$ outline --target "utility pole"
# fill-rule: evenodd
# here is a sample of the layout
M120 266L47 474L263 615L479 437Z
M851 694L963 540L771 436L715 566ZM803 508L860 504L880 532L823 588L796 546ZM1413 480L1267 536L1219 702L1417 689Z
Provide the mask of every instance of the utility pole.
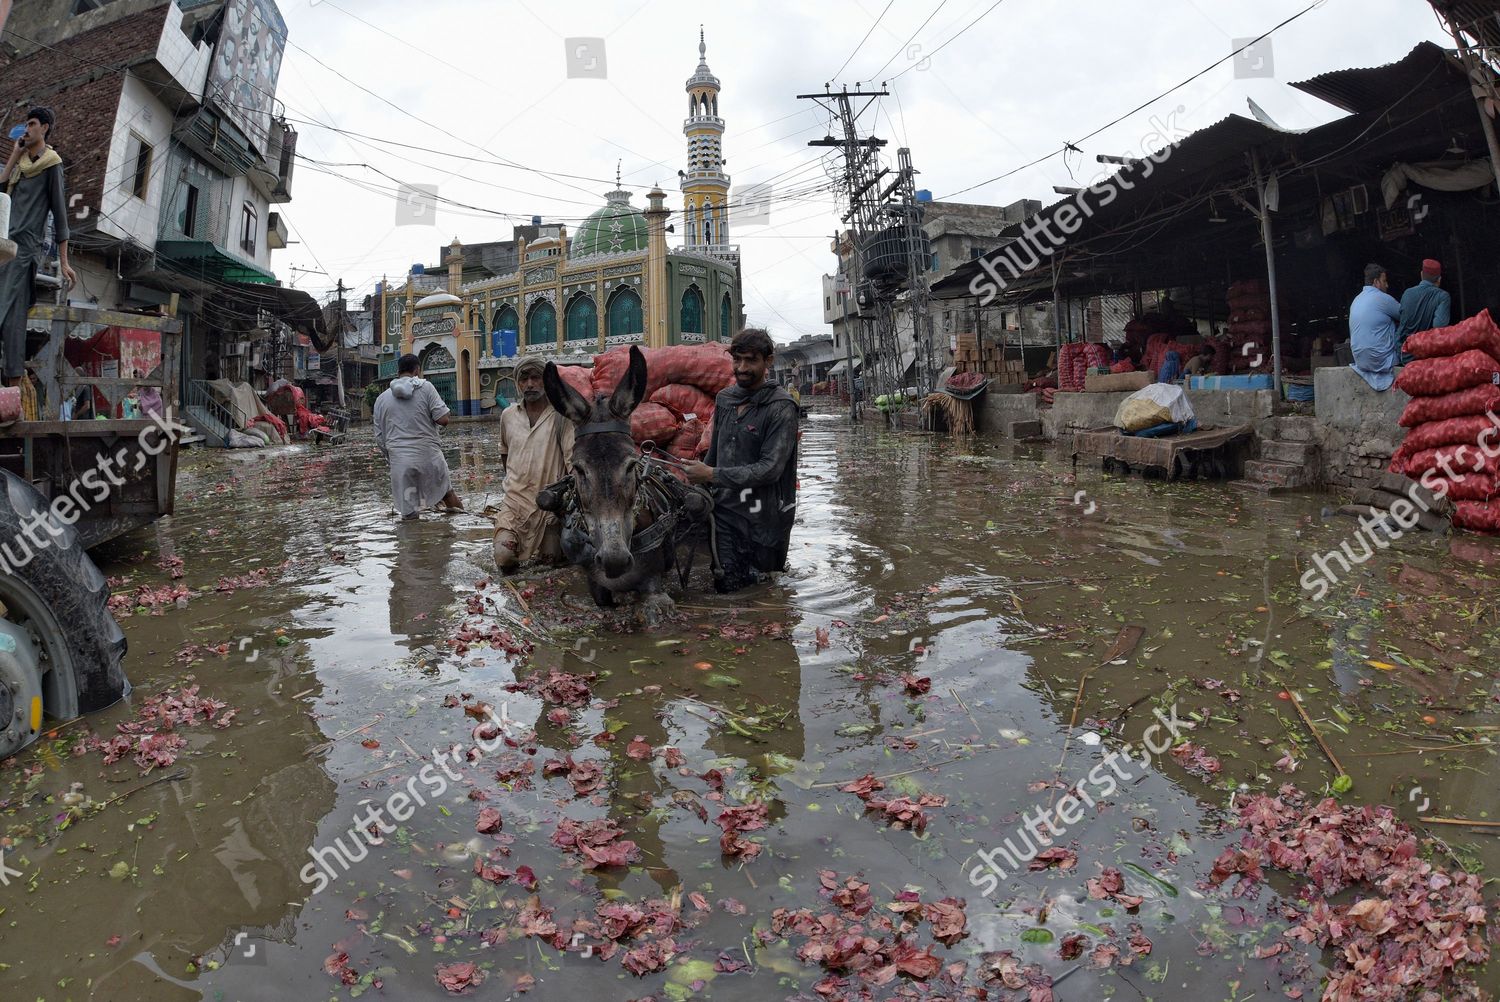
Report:
M340 410L345 410L346 400L343 361L343 347L344 333L347 322L347 315L344 285L341 277L337 284L338 325L335 333L336 375L337 402Z
M845 369L850 389L850 414L851 424L858 420L858 402L854 393L853 344L848 305L852 297L853 285L850 286L850 291L841 295L836 282L835 295L839 298L842 315L842 326L846 352ZM843 258L839 251L841 243L837 228L834 233L833 244L834 251L839 260L839 272L844 281L848 282L848 276L843 273Z
M876 188L891 171L879 167L879 150L887 141L873 136L860 139L855 123L858 117L876 99L888 95L889 91L850 91L846 87L837 92L797 95L798 99L813 100L839 119L843 136L811 141L808 145L842 150L844 161L843 185L850 206L842 221L850 226L850 267L851 297L856 305L865 391L872 396L895 392L898 374L892 372L897 363L894 314L890 297L877 295L874 286L864 280L867 252L872 236L888 228L883 217L884 199ZM857 112L855 103L867 99ZM851 368L851 398L853 394L853 373Z
M937 375L933 353L927 277L931 269L931 259L922 225L923 206L916 199L915 174L909 148L900 148L898 152L898 189L900 200L896 207L904 232L907 254L907 303L912 325L912 346L917 365L919 392L923 397L934 389Z

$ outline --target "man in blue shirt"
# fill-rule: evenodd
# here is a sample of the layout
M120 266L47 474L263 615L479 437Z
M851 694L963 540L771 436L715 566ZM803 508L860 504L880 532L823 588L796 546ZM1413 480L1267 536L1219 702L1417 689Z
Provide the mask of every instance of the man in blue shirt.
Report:
M1442 276L1441 262L1434 259L1427 259L1422 262L1421 280L1420 284L1407 290L1402 296L1400 304L1400 340L1403 346L1410 335L1431 329L1447 327L1451 322L1451 295L1441 288ZM1409 360L1408 356L1403 355L1403 361Z
M1366 266L1364 275L1365 287L1352 303L1350 311L1351 345L1354 357L1353 369L1376 391L1385 391L1395 382L1392 370L1400 360L1398 328L1401 318L1401 307L1388 293L1388 276L1385 268L1374 263Z

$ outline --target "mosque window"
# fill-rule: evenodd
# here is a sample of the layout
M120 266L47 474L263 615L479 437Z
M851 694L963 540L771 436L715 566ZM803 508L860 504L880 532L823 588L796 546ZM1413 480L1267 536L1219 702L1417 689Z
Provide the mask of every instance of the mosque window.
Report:
M694 286L690 286L684 293L682 298L680 316L680 332L704 333L704 301L701 292Z
M610 297L607 307L607 335L612 336L644 333L644 328L641 299L632 289L620 288Z
M515 331L519 330L519 320L517 312L513 307L506 305L494 313L492 331L510 330Z
M568 305L566 312L566 340L573 341L596 340L598 326L597 319L597 309L593 299L586 295L581 294L574 297Z
M528 315L526 336L528 345L549 344L556 344L556 309L546 300L539 300L532 308Z

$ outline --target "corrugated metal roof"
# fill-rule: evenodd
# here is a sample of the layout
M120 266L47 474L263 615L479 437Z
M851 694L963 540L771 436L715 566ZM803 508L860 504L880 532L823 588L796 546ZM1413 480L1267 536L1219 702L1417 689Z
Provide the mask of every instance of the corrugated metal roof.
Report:
M1139 162L1122 168L1109 180L1079 194L1068 196L1039 211L1029 222L1030 232L1037 233L1042 223L1052 220L1065 206L1091 205L1083 224L1069 239L1070 244L1081 243L1108 230L1115 222L1129 217L1147 201L1160 195L1163 189L1201 175L1225 171L1241 178L1249 171L1244 157L1250 150L1287 141L1291 134L1239 115L1232 115L1183 139L1160 163ZM971 297L970 284L984 269L983 260L1000 261L1027 229L1026 224L1009 228L1001 235L1007 239L978 260L967 262L931 289L935 299ZM1106 191L1111 184L1117 194L1104 205ZM1032 255L1026 252L1016 259L1029 259ZM1025 246L1015 246L1017 252L1026 250Z
M1500 0L1431 0L1432 6L1442 15L1483 46L1491 48L1500 48Z
M1451 54L1432 42L1423 41L1401 60L1380 67L1343 69L1322 74L1301 82L1295 82L1290 85L1352 114L1358 114L1381 109L1424 87L1439 89L1446 83L1441 71L1445 69L1460 76L1464 75L1462 64Z
M1247 154L1256 148L1271 154L1278 150L1320 151L1327 141L1340 148L1348 144L1343 132L1346 117L1302 133L1291 132L1234 114L1183 139L1170 155L1148 174L1141 164L1123 168L1113 177L1122 190L1112 204L1092 211L1080 229L1067 240L1075 249L1126 221L1151 211L1152 203L1176 192L1187 196L1210 180L1222 185L1244 180L1250 174ZM1292 85L1356 115L1378 112L1409 99L1423 99L1425 90L1439 96L1468 85L1462 66L1450 52L1430 42L1422 42L1400 61L1379 67L1335 71ZM983 262L989 260L1008 273L1010 269L999 263L1008 251L1026 250L1025 245L1011 243L1023 233L1019 225L1002 234L1003 241L981 259L965 263L954 274L933 286L932 293L938 299L970 298L969 284L984 271ZM1043 263L1007 286L1007 297L1051 282L1048 255L1038 255ZM1064 205L1077 204L1080 196L1069 196L1040 211L1033 220L1052 219ZM1500 0L1458 5L1500 11ZM1030 261L1031 253L1016 255L1017 261ZM1272 155L1265 158L1273 163L1282 158ZM1494 29L1500 43L1499 20Z

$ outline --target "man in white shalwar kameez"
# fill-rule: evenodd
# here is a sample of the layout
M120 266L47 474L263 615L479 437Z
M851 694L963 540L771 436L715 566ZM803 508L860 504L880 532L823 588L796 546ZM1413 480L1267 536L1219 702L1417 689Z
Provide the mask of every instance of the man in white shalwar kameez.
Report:
M406 354L398 360L398 376L376 401L373 418L376 441L390 465L391 489L396 510L404 519L416 518L419 512L441 503L450 511L462 511L462 504L451 486L449 471L441 450L439 427L449 423L449 409L433 385L421 377L420 363L416 355Z
M543 488L561 479L570 471L575 429L573 424L552 408L542 389L543 362L534 356L521 360L513 375L522 399L503 410L499 425L499 447L504 467L504 496L495 515L494 555L500 571L509 573L523 563L538 561L553 563L561 561L560 527L556 516L537 508L537 496Z

